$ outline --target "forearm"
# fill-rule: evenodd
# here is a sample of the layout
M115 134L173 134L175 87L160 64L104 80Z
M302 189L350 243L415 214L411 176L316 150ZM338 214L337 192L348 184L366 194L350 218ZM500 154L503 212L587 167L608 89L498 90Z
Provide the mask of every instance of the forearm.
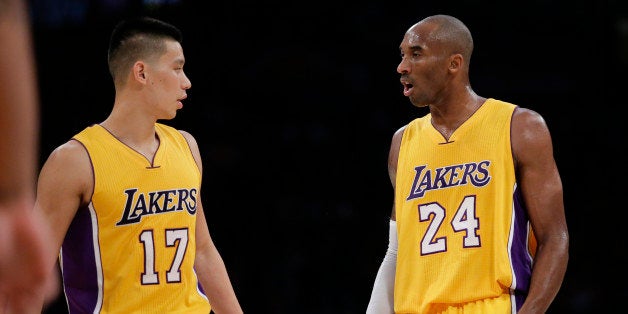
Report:
M48 244L49 236L46 228L37 212L32 211L32 201L28 200L12 206L17 212L4 212L0 209L0 221L7 223L0 230L0 247L5 255L0 261L0 299L3 299L0 313L41 313L44 303L58 295L58 286L59 280L55 270L46 263L47 256L52 254Z
M197 256L195 262L195 266L200 282L214 312L218 314L243 313L229 278L224 262L215 247L213 245L203 250L197 251Z
M0 298L5 298L4 302L3 307L0 311L0 313L7 314L38 314L42 313L44 306L44 301L43 303L44 296L38 292L19 292L17 293L10 293L0 296Z
M531 282L527 298L518 314L531 313L545 313L553 301L560 289L566 271L568 259L568 251L569 241L567 236L556 236L545 244L539 244L535 258L532 274Z
M389 238L389 243L387 251L376 276L368 306L366 312L368 314L379 314L394 313L394 282L396 267L396 262L398 243L397 245L396 222L392 220L390 221Z
M59 269L54 269L49 276L45 279L33 284L28 289L16 289L9 291L0 292L0 313L5 314L41 314L58 296L60 292L60 284Z

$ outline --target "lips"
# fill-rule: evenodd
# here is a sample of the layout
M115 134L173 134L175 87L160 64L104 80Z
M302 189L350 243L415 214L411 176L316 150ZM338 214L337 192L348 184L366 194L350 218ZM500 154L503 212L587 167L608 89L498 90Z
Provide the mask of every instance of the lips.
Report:
M181 109L183 106L183 99L184 101L187 97L187 95L185 95L181 98L177 99L178 104L178 108Z
M412 84L402 81L401 83L403 87L403 92L404 96L409 96L411 93L413 88L413 84Z

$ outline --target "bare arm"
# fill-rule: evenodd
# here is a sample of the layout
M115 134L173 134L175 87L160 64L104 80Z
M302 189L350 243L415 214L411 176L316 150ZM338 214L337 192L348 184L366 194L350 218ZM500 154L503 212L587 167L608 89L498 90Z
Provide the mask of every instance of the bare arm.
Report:
M553 155L553 150L551 136L543 118L535 112L519 107L513 116L512 133L512 144L519 181L534 233L537 240L537 248L534 263L529 294L519 313L545 313L560 289L567 268L569 239L564 210L562 182Z
M234 313L243 313L231 283L223 260L214 244L209 232L202 204L200 194L199 194L197 207L196 230L196 248L195 269L199 279L212 307L212 311L219 314ZM185 137L189 144L199 169L202 174L202 163L198 146L195 139L188 132L180 131Z
M4 135L0 143L0 197L0 202L12 198L26 196L32 204L34 197L34 186L37 166L39 133L38 122L39 117L38 96L29 22L26 9L26 2L21 0L0 0L0 134Z
M44 164L40 172L37 187L36 209L41 212L52 233L51 235L54 251L52 255L48 257L48 262L51 266L57 260L60 249L70 224L79 208L89 203L93 189L94 178L90 159L84 147L78 141L70 140L53 151Z
M38 122L39 116L38 92L33 54L30 23L27 13L27 1L19 0L0 0L0 132L3 136L0 140L0 311L12 312L7 306L8 301L28 304L31 296L29 291L35 287L45 290L48 299L53 299L58 292L58 279L48 271L45 261L49 249L48 236L40 217L33 210L35 199L35 182L37 167L39 132Z
M57 272L56 268L59 251L67 230L79 206L87 202L93 188L93 177L89 158L82 145L75 141L70 141L54 150L41 169L37 185L37 195L35 205L35 213L42 218L43 227L49 232L48 237L49 249L44 257L44 265L49 272ZM47 297L39 290L30 290L31 295L27 302L12 302L9 306L8 313L41 313Z
M396 180L397 166L400 148L402 139L406 126L403 126L394 133L391 143L388 159L388 171L392 186L394 191L396 187ZM391 220L396 221L396 213L394 201L393 197L393 203L391 215Z

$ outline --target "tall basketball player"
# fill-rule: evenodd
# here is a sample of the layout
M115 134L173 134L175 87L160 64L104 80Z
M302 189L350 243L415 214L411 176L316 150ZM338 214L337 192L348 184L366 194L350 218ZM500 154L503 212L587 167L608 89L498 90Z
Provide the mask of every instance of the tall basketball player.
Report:
M388 165L390 178L395 191L390 223L389 248L376 276L367 313L545 313L559 290L566 270L568 258L568 233L564 212L562 184L554 158L550 134L544 119L537 113L510 103L477 95L469 84L469 64L473 48L473 40L468 28L458 19L444 14L425 18L408 29L400 45L402 59L397 69L404 93L415 107L429 107L429 114L412 121L398 130L392 137Z

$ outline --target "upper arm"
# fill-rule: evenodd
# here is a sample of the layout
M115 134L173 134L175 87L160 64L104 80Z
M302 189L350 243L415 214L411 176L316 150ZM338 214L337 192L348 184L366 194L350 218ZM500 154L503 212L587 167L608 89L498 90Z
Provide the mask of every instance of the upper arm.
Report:
M201 199L202 199L201 195L199 190L199 195L198 199L196 216L197 214L196 225L196 236L197 256L201 257L201 253L207 248L214 246L209 233L207 224ZM189 133L185 131L179 130L179 131L184 137L187 141L200 172L202 173L202 162L200 153L198 145L194 137Z
M554 236L568 237L564 211L562 182L559 173L553 154L553 147L550 132L543 118L536 112L522 108L517 108L512 118L512 146L515 165L517 170L518 182L520 186L536 238L541 246L544 239Z
M93 190L93 174L90 160L86 150L79 142L72 140L56 148L48 158L40 171L37 183L37 191L35 208L43 214L45 223L49 225L56 250L60 247L70 224L79 207L88 204Z
M212 291L216 290L216 284L220 285L224 283L216 283L214 278L219 266L216 262L220 257L218 252L210 235L202 201L201 190L197 196L196 220L195 229L195 254L194 267L201 285L208 293L208 297L212 303ZM199 149L196 141L192 135L184 131L180 131L188 143L199 170L202 175L202 164ZM213 304L213 307L217 304Z
M200 171L202 174L202 161L198 145L194 137L188 132L181 130L178 131L183 135L187 142L189 146L193 156Z
M406 126L403 126L394 133L391 143L388 156L388 172L390 180L394 190L396 186L396 176L397 168L399 153L401 142L403 135ZM393 199L393 203L391 215L391 220L396 220L396 212L394 203Z

